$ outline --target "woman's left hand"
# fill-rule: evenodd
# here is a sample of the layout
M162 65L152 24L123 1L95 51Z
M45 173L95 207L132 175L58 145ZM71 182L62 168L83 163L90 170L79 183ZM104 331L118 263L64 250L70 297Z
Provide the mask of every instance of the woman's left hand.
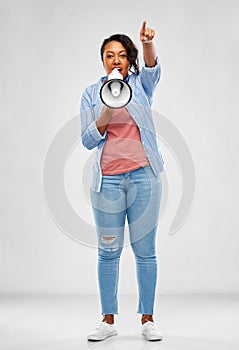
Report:
M149 28L146 27L146 21L143 21L142 28L141 26L140 33L140 41L143 43L148 43L152 41L155 35L155 31L153 29Z

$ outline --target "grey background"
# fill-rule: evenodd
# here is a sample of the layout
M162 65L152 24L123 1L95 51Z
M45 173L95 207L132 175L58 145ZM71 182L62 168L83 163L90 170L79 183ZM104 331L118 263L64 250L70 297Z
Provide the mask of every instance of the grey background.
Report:
M142 21L146 19L148 25L156 30L155 42L162 67L162 79L155 95L153 108L164 115L176 126L187 142L193 156L197 178L195 202L190 215L180 230L173 237L167 233L181 193L179 170L175 160L166 146L162 145L169 185L170 196L167 211L160 223L158 232L159 278L158 293L193 292L239 292L238 217L237 209L238 191L238 106L235 101L238 90L238 12L239 6L237 1L175 1L123 1L115 3L111 1L22 1L0 1L1 89L1 152L0 293L67 293L90 294L97 293L96 272L97 250L76 243L61 232L52 220L45 205L42 186L42 170L45 156L51 141L59 129L71 118L77 114L80 97L84 87L94 82L104 73L99 56L99 49L103 38L115 32L123 32L131 36L140 50L139 31ZM77 147L73 152L66 170L66 186L73 208L77 210L84 199L78 196L81 184L80 167L89 155ZM128 246L124 251L121 262L120 293L136 294L134 259ZM88 222L92 220L89 205L84 205L81 214Z

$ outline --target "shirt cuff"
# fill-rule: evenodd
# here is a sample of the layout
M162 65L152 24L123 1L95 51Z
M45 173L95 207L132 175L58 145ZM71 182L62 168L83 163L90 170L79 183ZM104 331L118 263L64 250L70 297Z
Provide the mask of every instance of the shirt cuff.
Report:
M105 133L102 135L101 135L96 125L96 122L95 121L91 123L88 129L89 132L92 138L93 138L97 141L99 142L106 137L106 130Z
M147 67L146 65L143 66L143 70L144 69L148 71L152 71L156 70L160 67L160 63L159 62L158 55L156 58L156 62L155 66L151 67Z

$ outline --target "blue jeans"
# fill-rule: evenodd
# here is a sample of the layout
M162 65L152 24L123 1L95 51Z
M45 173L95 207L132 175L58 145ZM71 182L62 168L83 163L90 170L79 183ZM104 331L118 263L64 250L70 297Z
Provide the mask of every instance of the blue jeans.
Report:
M125 219L127 215L129 229L130 243L135 257L139 298L138 309L137 313L144 314L153 314L157 273L157 265L155 243L160 204L162 191L162 187L160 175L156 176L153 173L150 165L126 173L109 176L103 176L101 192L98 193L91 190L91 200L95 220L98 239L98 277L102 310L102 314L118 314L118 302L117 293L118 289L119 267L120 258L124 242L124 235Z

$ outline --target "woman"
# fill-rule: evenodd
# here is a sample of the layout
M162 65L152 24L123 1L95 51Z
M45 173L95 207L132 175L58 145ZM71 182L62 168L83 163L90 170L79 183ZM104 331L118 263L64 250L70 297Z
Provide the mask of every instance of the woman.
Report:
M115 34L104 40L101 49L101 57L107 76L100 79L97 83L87 87L83 93L80 106L82 137L83 145L88 149L96 149L96 156L93 168L93 180L91 188L91 198L98 239L98 277L103 319L98 326L87 338L91 341L98 341L117 334L114 324L114 315L118 313L117 297L120 256L123 248L125 220L126 216L129 227L130 241L136 262L139 298L138 313L142 314L142 333L147 340L162 340L162 334L154 323L153 314L157 272L157 265L155 249L155 241L162 189L160 175L163 170L163 161L158 147L151 110L152 99L154 91L160 77L160 67L153 42L155 31L147 27L144 20L140 32L140 39L142 43L145 65L139 72L138 61L138 50L128 36L120 34ZM100 89L114 68L117 68L132 90L132 99L124 108L114 109L104 106L100 99Z

